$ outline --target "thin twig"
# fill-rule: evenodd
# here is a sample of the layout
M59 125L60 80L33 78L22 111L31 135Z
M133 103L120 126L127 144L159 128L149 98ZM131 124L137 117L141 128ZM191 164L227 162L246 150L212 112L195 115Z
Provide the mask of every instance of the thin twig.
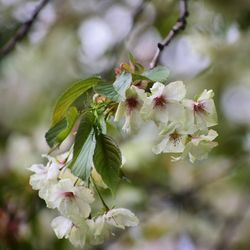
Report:
M38 16L41 11L47 4L50 0L44 0L40 2L40 3L34 11L34 12L30 19L23 23L19 28L15 34L10 39L0 50L0 58L2 58L10 53L15 47L17 43L24 39L29 32L33 24L36 20Z
M172 40L180 31L185 29L187 22L187 18L189 14L188 11L188 3L187 5L188 0L180 0L180 14L178 19L174 26L173 26L171 30L166 37L162 42L163 43L158 43L158 47L156 52L150 64L150 67L151 69L157 66L160 57L165 47L169 45Z

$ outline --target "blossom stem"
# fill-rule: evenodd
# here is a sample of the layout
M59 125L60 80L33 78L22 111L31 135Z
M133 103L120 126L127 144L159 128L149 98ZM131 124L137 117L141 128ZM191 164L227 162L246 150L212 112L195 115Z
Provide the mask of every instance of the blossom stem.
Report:
M92 177L91 178L92 182L94 186L101 201L107 212L108 211L110 210L110 209L104 200L102 196L95 183Z

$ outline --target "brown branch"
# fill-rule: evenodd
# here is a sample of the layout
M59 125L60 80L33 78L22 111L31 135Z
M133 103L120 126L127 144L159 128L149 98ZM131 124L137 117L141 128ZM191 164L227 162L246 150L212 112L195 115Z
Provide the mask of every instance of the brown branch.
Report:
M35 10L31 18L22 24L14 35L14 36L10 38L10 39L0 50L0 58L2 58L10 53L15 47L17 43L24 39L29 32L33 24L36 20L38 16L41 11L47 4L50 0L42 0Z
M187 22L187 18L189 14L188 11L188 3L187 5L188 0L180 0L179 6L180 5L179 10L180 8L180 14L178 19L174 26L173 26L171 30L166 37L162 42L163 43L158 43L158 48L150 64L150 67L151 69L157 66L158 63L161 55L165 47L169 45L172 40L180 31L185 29Z

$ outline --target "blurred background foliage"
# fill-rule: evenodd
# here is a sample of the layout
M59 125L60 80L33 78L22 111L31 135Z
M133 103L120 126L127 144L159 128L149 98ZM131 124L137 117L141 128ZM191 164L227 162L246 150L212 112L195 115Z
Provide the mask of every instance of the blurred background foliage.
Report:
M206 160L191 164L186 161L172 163L166 154L156 158L151 152L152 139L155 133L150 126L145 127L135 136L127 137L121 133L115 135L120 144L126 159L124 171L130 181L121 183L116 199L116 204L129 208L138 214L141 221L140 226L127 231L121 235L119 231L109 242L92 249L129 250L222 250L226 249L243 250L250 250L250 159L249 155L250 147L250 7L249 0L189 0L188 27L164 51L160 62L171 69L171 80L185 80L190 97L198 94L205 88L215 90L220 125L216 127L219 133L219 145ZM127 60L128 51L132 52L141 63L148 66L156 49L157 42L164 38L175 22L178 16L178 0L170 0L70 0L64 1L52 0L41 12L28 35L8 56L0 58L0 249L65 250L74 248L65 240L57 240L50 226L50 221L56 215L54 211L48 210L28 184L29 173L26 168L36 162L41 162L40 154L49 152L44 137L49 125L51 111L57 97L73 80L86 77L92 74L99 74L109 79L114 79L114 67ZM11 38L22 22L29 19L39 1L19 0L0 0L0 48ZM68 146L64 144L62 151Z

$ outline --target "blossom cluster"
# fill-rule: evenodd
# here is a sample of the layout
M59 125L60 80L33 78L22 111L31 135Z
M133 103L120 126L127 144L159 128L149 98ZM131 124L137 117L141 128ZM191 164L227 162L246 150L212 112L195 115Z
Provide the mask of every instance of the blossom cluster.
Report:
M137 218L130 210L123 208L106 209L106 213L96 213L99 215L93 216L91 205L94 201L94 189L86 186L84 182L72 174L72 172L67 168L66 164L70 157L65 157L65 154L62 159L49 156L45 156L48 160L47 165L39 164L34 164L28 169L34 173L30 178L30 184L34 190L38 190L39 197L45 200L47 207L53 209L57 209L61 215L52 220L51 225L56 235L59 239L66 238L76 247L82 247L86 244L91 245L101 244L106 238L110 236L113 227L124 229L125 227L136 226L139 222Z
M173 160L185 159L187 156L192 163L197 159L204 159L210 150L218 144L213 140L218 136L217 132L209 128L217 124L217 116L215 106L213 99L214 94L212 90L205 90L195 99L190 99L186 98L186 88L182 81L176 81L166 85L156 81L148 91L147 86L135 85L130 86L126 92L126 99L119 103L115 116L115 121L119 121L125 119L123 127L123 131L130 132L136 130L141 127L142 123L152 121L156 124L158 131L158 136L152 149L155 154L166 153L178 153L177 157L173 157Z

